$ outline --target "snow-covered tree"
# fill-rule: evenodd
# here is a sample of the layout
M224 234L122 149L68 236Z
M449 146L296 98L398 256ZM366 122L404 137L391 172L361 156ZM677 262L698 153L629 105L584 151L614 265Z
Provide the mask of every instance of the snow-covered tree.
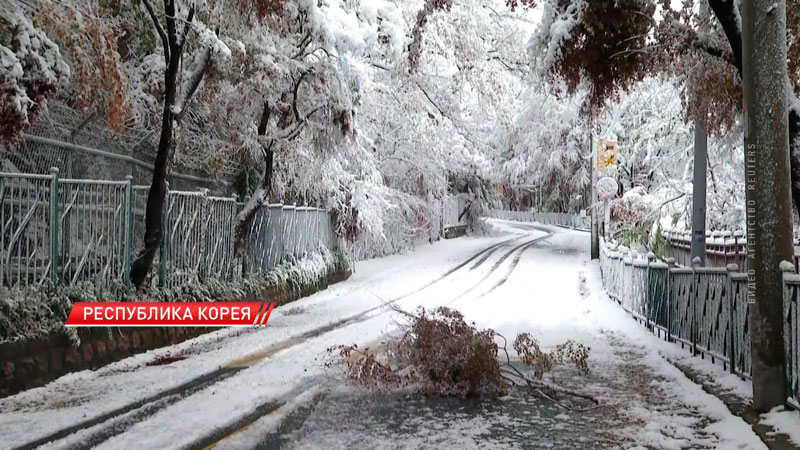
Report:
M0 98L0 114L3 118L0 127L0 139L10 143L15 143L19 141L23 132L30 126L50 98L54 97L70 75L70 71L58 46L47 36L43 30L35 26L20 5L3 1L0 5L0 84L2 91Z
M584 108L587 113L595 114L605 102L651 74L669 74L683 80L681 91L686 119L701 120L711 135L722 136L735 129L741 110L742 34L739 1L719 0L673 2L650 0L606 0L598 1L576 0L508 0L511 7L523 5L541 7L543 18L531 43L530 49L536 68L552 80L565 83L568 93L587 88L590 94ZM788 110L791 154L792 192L796 208L800 209L800 103L796 100L800 92L800 63L796 57L800 52L799 0L790 0L787 4L787 45L789 53L789 79L787 83L787 95L793 99Z
M160 40L164 67L163 109L159 141L151 185L149 190L145 215L145 227L144 246L132 264L130 274L131 282L138 287L142 286L150 270L157 251L163 238L163 208L167 190L166 180L169 169L169 159L175 151L173 137L175 125L185 116L189 102L196 92L205 74L217 59L229 58L231 51L218 37L218 33L211 30L203 23L195 20L196 8L194 4L184 8L175 0L163 0L163 10L157 11L148 0L142 0ZM196 48L191 49L190 37Z
M607 102L598 120L601 138L617 140L618 144L618 165L611 173L618 180L620 212L626 216L633 197L624 198L626 192L636 189L637 203L647 223L637 224L650 226L661 218L668 218L669 226L686 226L691 223L691 212L693 149L693 128L685 122L678 81L670 78L648 78L630 87L628 92L621 93L616 100ZM735 124L725 136L712 136L708 143L709 178L707 200L707 218L710 229L737 229L743 225L744 194L741 183L736 182L743 176L743 158L739 151L741 132L733 132L739 125ZM638 222L629 215L618 219L623 222ZM626 223L621 226L627 228L637 223Z
M573 211L585 205L585 196L591 180L591 152L588 146L588 129L581 119L581 98L576 96L559 99L547 87L540 84L531 88L524 96L527 107L519 116L505 139L506 149L500 171L502 183L513 188L538 189L542 196L542 206L547 210L559 212Z

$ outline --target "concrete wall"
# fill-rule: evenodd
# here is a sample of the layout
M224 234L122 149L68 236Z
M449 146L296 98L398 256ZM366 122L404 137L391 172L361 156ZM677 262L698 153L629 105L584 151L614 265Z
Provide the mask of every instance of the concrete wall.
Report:
M0 397L11 395L24 390L43 385L67 373L96 368L138 353L178 343L217 329L205 327L178 327L174 328L152 327L122 327L118 328L99 327L95 328L79 328L80 346L72 346L68 337L61 330L39 338L0 343ZM242 297L239 301L260 301L268 299L282 305L324 289L329 285L347 279L350 275L350 270L339 270L319 280L316 284L299 291L287 285L258 292L250 292Z

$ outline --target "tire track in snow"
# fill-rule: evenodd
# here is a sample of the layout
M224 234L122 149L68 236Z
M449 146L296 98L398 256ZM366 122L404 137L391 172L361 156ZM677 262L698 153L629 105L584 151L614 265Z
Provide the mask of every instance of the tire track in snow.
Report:
M216 384L258 361L265 359L280 351L300 345L308 340L322 335L342 327L369 319L371 313L385 308L400 300L420 292L444 280L482 256L490 254L520 238L515 237L490 245L435 279L415 290L348 317L308 331L298 336L277 342L262 350L230 362L221 368L211 371L178 385L56 431L13 448L15 450L30 450L48 443L55 444L79 432L88 432L89 436L83 442L75 444L66 443L66 448L75 449L91 448L115 436L123 433L136 423L180 400ZM256 415L247 415L256 418L244 424L238 424L236 429L242 428L258 418L283 405L285 401L276 401L259 407ZM488 256L474 266L482 265L488 259ZM497 269L494 265L491 272Z
M109 426L91 433L88 439L90 442L85 448L90 448L109 438L126 430L131 424L126 424L125 416L135 412L148 410L153 413L183 398L187 393L191 394L221 381L235 374L240 369L221 368L202 375L182 384L136 401L65 428L35 440L14 448L14 450L28 450L69 437L75 433L105 424ZM78 444L68 446L68 448L84 448ZM104 438L97 440L103 433L109 433ZM114 432L117 427L123 428L118 432Z
M495 251L499 249L499 247L495 247L489 251L485 254L469 268L470 272L474 270L481 265L486 262L486 261ZM505 242L512 242L517 240L521 238L521 236L510 240Z
M481 298L497 289L499 287L507 282L511 275L514 271L519 263L524 252L538 242L537 240L536 242L532 242L522 248L521 251L514 256L508 270L504 276L493 285L489 290L484 292L477 297L476 300ZM551 233L540 240L543 240L553 235Z
M539 242L550 238L554 233L540 229L540 231L545 231L547 235L529 240L513 248L496 261L492 266L489 272L485 274L479 281L445 304L449 305L459 300L468 294L472 292L482 284L510 257L514 255L510 265L509 269L502 279L488 291L477 297L480 298L492 291L505 282L517 266L521 257L525 250Z
M531 239L516 246L504 254L493 264L488 273L483 276L479 281L453 299L445 303L445 305L451 304L477 288L490 276L510 257L514 255L509 269L502 280L506 280L514 270L520 261L522 253L535 244L551 237L554 232L533 226L526 230L534 229L547 233L546 235ZM245 421L237 420L234 424L216 430L210 434L195 441L188 449L197 450L210 450L219 442L245 429L261 417L256 414L248 414L249 420ZM504 246L521 238L517 238L506 240L499 244L485 249L450 271L446 275L451 274L468 264L483 254L484 255L475 266L469 268L470 271L487 260L490 255ZM275 403L275 407L271 410L263 412L262 416L271 413L278 408L287 403L293 398L288 394ZM392 303L414 294L410 293L386 303ZM435 283L433 282L413 292L417 292ZM367 317L357 322L371 318ZM489 292L497 286L496 284Z

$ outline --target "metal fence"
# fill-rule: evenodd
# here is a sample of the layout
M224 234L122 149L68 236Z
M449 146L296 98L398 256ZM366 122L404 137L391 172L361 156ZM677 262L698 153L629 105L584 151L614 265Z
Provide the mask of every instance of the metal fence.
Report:
M676 342L698 355L722 362L727 369L743 377L750 377L752 368L749 323L749 305L747 301L747 274L739 272L738 266L731 264L724 268L714 267L678 267L671 257L665 262L657 261L652 253L645 255L632 252L625 247L603 242L601 246L600 265L604 286L609 296L621 304L632 316L668 341ZM788 403L797 409L800 396L800 371L798 364L800 345L798 338L798 314L797 303L800 298L800 276L792 270L783 272L785 327L787 393Z
M274 268L286 254L300 255L319 247L334 248L338 246L338 238L334 232L330 214L321 209L278 204L272 204L261 208L256 214L251 226L250 241L244 256L245 272L257 271L268 272Z
M30 286L67 287L85 281L108 287L128 288L130 265L142 243L148 186L133 186L131 178L124 181L61 179L56 168L49 175L0 173L0 288L22 288ZM329 212L320 209L287 205L265 205L256 212L244 257L236 258L234 254L234 239L238 213L242 205L232 198L210 196L208 189L195 192L169 191L165 200L164 239L154 268L152 281L166 287L210 279L231 280L241 276L244 267L250 273L267 273L289 255L299 257L320 247L339 248L339 240L334 232Z
M463 216L461 221L459 220L459 216L464 209L466 205L467 198L466 195L461 194L459 195L447 195L444 201L443 212L443 228L445 229L458 226L464 224Z
M800 409L800 341L798 328L800 317L800 311L798 311L798 305L800 293L800 275L790 272L784 271L783 275L784 285L784 315L785 319L784 330L784 341L787 357L785 362L786 378L789 391L788 395L790 406L796 409Z
M499 210L489 210L489 217L508 220L534 222L538 222L542 224L559 226L576 229L589 230L591 226L591 217L587 215L583 215L570 213L555 213L543 212L521 211Z
M0 286L33 285L42 285L53 282L57 278L54 261L58 259L58 218L57 201L52 200L58 196L56 172L50 175L37 175L5 174L0 178L0 244L4 252L0 256Z

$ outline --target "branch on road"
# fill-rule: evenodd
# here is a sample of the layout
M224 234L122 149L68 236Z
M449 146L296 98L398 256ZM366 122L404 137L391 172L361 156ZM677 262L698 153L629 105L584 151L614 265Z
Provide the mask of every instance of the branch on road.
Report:
M422 308L413 313L393 305L392 310L403 317L396 322L400 331L387 337L378 348L360 348L356 345L339 345L328 348L329 359L325 364L326 369L336 366L343 367L346 381L379 393L413 386L423 396L489 397L494 398L504 395L513 386L564 409L579 411L605 406L589 394L543 381L543 375L560 365L573 364L583 376L589 373L587 348L573 341L567 341L551 350L542 351L536 340L527 333L518 334L513 344L523 366L533 368L532 372L522 370L511 362L507 338L491 329L477 329L474 323L468 324L458 311L443 306L429 311Z

